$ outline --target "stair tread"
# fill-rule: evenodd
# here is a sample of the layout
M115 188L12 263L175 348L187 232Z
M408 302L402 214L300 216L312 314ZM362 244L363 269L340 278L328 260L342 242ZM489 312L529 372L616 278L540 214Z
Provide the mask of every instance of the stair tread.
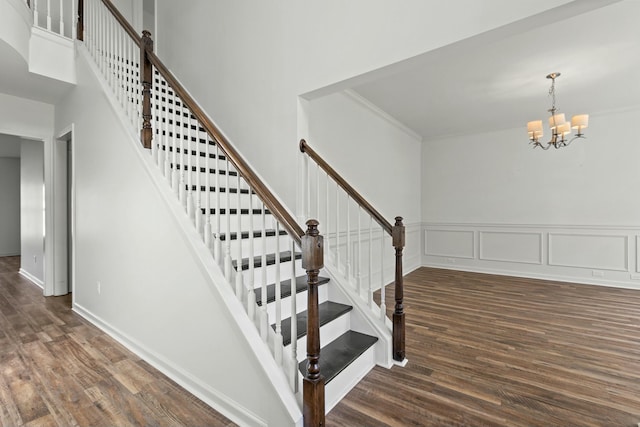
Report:
M327 384L354 361L369 348L377 342L378 338L350 330L327 345L321 348L320 357L320 371L325 380L325 384ZM299 370L305 377L307 372L307 361L306 359L299 363Z
M327 324L352 310L352 306L329 301L321 303L318 307L319 323L322 326ZM297 338L301 338L307 334L307 325L308 313L306 310L297 314ZM281 325L283 340L283 344L286 346L291 343L291 318L287 318L282 321ZM271 326L275 331L275 323Z
M276 229L265 229L265 237L272 237L276 235ZM256 230L252 232L254 238L261 238L263 234L261 230ZM239 234L241 239L249 239L249 231L243 231ZM238 232L230 232L229 235L231 240L238 240ZM220 240L225 241L226 239L227 233L220 233L219 236ZM279 233L280 236L288 234L285 230L280 230ZM240 214L248 214L248 209L242 209ZM232 214L236 214L237 210L231 208L230 213ZM215 209L212 208L212 214L215 214ZM224 214L224 209L221 209L221 214ZM269 214L269 212L267 211L264 213ZM254 208L254 215L256 210ZM258 209L259 213L262 211Z
M250 212L248 208L240 208L240 215L248 215ZM228 210L230 215L234 215L238 214L238 208L232 208ZM251 212L254 215L261 215L262 211L261 209L252 209ZM222 208L218 211L221 215L225 215L227 212L227 208ZM216 212L216 208L210 208L210 214L215 216ZM202 214L206 214L206 208L201 208ZM270 212L267 210L265 210L265 215L270 215ZM221 233L221 236L225 234ZM247 234L248 239L248 231ZM255 238L255 231L254 236ZM224 238L221 239L224 240ZM233 241L233 236L232 239Z
M296 294L307 290L307 275L296 277ZM291 296L291 279L281 281L281 298L286 298ZM275 301L275 284L269 284L267 287L267 304ZM260 306L262 305L262 290L260 286L254 290L257 304ZM328 283L330 279L325 277L318 277L318 285L322 285Z
M280 263L292 261L292 255L291 251L284 251L280 253ZM276 260L276 253L266 254L266 266L275 264ZM242 271L249 269L250 261L249 263L249 258L243 258L240 263ZM262 256L254 256L253 262L255 268L262 267ZM301 259L303 255L299 252L296 252L293 254L295 259ZM233 259L232 264L234 269L237 269L238 261Z

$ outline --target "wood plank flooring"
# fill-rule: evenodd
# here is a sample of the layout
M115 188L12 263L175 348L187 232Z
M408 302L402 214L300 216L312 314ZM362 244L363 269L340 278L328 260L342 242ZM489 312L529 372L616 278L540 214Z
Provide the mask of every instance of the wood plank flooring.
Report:
M422 268L405 277L406 336L408 365L404 368L394 367L390 370L377 367L350 392L327 416L327 426L603 426L637 426L640 421L640 291L433 269ZM387 293L387 308L393 309L393 287Z
M640 291L629 290L422 268L406 277L407 355L409 362L405 368L376 368L327 415L327 426L604 426L637 426L640 421ZM70 310L70 297L43 298L40 289L18 275L19 257L0 258L0 426L118 426L151 425L229 426L233 424ZM387 308L393 310L392 288L387 293Z
M0 258L0 426L230 426L235 425L126 349L118 343L71 311L70 296L43 298L41 289L17 274L19 267L19 257Z

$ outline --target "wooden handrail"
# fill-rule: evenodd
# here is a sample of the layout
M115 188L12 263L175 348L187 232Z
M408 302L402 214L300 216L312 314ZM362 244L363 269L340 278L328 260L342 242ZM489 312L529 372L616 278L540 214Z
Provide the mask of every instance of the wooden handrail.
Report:
M145 50L145 57L156 69L201 125L216 142L221 150L265 205L270 212L282 225L295 242L300 246L302 236L306 233L289 212L259 178L244 159L236 150L217 127L213 123L200 106L191 96L153 51L149 44L142 42L142 37L137 34L135 30L111 2L110 0L102 0L103 3L138 46Z
M300 139L300 151L307 154L312 159L341 187L342 187L349 196L359 205L373 217L373 219L390 235L392 235L393 227L391 223L389 222L340 175L316 152L312 149L304 139Z
M343 178L302 139L300 142L300 151L307 154L314 161L346 192L348 196L352 199L372 217L392 238L392 245L395 250L395 275L394 279L395 289L395 307L392 317L393 323L392 354L394 360L402 362L405 358L405 318L403 302L403 268L402 263L403 251L405 244L405 227L400 216L396 217L394 225L390 223Z
M110 0L102 0L103 3L112 14L114 17L123 28L133 40L136 44L136 45L140 47L142 38L136 31L133 27L111 2Z

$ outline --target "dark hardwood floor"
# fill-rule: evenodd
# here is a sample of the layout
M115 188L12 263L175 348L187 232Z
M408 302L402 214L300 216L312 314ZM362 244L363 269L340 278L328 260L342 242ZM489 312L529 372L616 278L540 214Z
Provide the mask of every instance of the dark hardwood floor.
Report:
M404 368L394 367L390 370L377 367L327 415L327 426L630 426L637 427L640 420L640 291L433 269L422 268L405 277L405 304L407 327L407 357L410 363ZM393 288L388 288L387 307L393 309Z
M640 291L422 268L406 277L407 367L376 368L327 415L327 426L608 426L637 426L640 421ZM117 426L150 425L228 426L233 424L70 310L70 297L43 298L40 289L18 275L19 257L0 258L0 426ZM394 307L392 287L387 294L389 311Z
M71 311L70 296L44 298L40 289L17 274L19 267L19 257L0 258L0 426L230 426L235 425L186 391L102 332Z

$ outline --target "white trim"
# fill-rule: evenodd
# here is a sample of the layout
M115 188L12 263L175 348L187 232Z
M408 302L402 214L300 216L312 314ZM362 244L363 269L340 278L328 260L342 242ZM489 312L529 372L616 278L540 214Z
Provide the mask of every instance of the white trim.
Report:
M511 231L478 231L479 238L478 241L479 248L478 255L478 259L488 261L515 262L517 263L543 265L543 232ZM538 259L534 261L526 260L522 259L522 260L498 258L490 258L483 253L483 241L484 243L483 235L489 235L491 234L508 234L512 235L516 234L534 236L538 236Z
M14 252L10 253L0 253L0 257L10 257L19 256L22 254L19 252L12 253Z
M44 290L44 284L41 280L29 273L25 270L21 268L19 270L19 274L30 281L37 286L43 290Z
M360 104L374 114L388 122L390 124L414 139L419 142L423 142L423 137L409 127L392 116L352 89L347 89L342 92L348 97Z
M75 303L72 310L88 321L124 346L129 350L150 364L182 387L231 420L241 425L267 427L267 423L251 413L247 408L228 398L224 394L190 374L137 341L92 313L87 309Z

